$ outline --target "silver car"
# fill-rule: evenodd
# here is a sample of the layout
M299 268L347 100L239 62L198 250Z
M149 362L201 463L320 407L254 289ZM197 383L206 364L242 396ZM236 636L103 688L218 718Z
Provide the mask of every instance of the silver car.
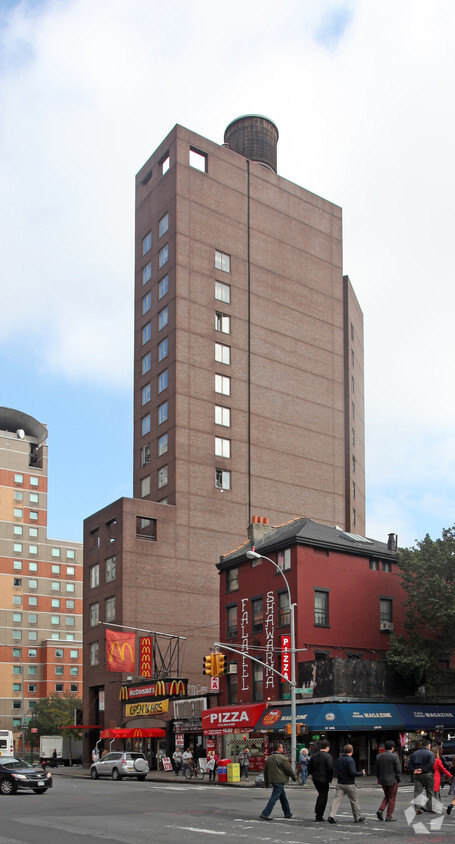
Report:
M91 779L98 779L99 777L108 776L115 780L120 780L124 777L136 777L139 781L144 781L149 770L149 765L143 753L126 751L126 752L116 751L105 754L103 758L93 763L90 770Z

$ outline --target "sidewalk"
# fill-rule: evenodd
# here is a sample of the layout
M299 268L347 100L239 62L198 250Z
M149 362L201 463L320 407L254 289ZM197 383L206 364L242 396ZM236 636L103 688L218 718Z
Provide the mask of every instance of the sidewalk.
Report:
M173 771L168 772L152 770L147 775L147 781L177 784L184 784L201 785L210 783L207 774L203 780L187 779L182 776L176 776ZM69 767L61 766L55 769L50 768L52 775L56 777L79 778L90 778L90 767L74 766ZM255 788L255 784L256 772L251 772L248 780L243 779L239 782L233 783L220 783L220 785L239 788ZM377 786L377 777L369 776L356 779L356 783L359 788L364 788ZM298 789L302 789L301 783L296 783L290 782L288 787ZM305 790L315 789L310 778L305 785ZM336 780L331 784L335 786Z

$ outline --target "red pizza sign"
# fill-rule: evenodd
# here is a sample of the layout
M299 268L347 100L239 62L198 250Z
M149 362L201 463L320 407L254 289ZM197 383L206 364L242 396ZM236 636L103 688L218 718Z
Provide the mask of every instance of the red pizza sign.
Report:
M291 660L290 655L291 639L289 635L281 635L281 649L282 653L281 658L281 674L284 676L281 678L282 682L290 681L291 677Z

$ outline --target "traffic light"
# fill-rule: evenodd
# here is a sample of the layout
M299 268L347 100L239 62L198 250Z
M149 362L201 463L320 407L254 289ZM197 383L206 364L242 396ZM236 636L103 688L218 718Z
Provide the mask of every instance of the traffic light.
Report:
M296 734L298 735L302 735L307 734L307 725L305 724L297 724L296 727Z
M284 733L287 735L291 735L292 733L292 725L290 724L286 724L284 727Z
M225 656L223 653L219 653L215 656L217 656L217 676L225 674L226 670L225 660Z
M215 675L216 665L216 655L212 653L211 654L204 656L203 663L203 675L213 676Z

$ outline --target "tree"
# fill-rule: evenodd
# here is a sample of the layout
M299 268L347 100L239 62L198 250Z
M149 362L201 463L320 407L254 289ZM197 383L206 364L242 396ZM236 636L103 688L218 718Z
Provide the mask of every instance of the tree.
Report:
M397 561L401 574L402 584L408 596L405 602L406 613L405 626L407 632L405 636L393 635L387 660L414 690L423 683L434 681L440 669L440 661L449 661L455 647L455 526L442 530L442 538L433 541L428 534L412 548L401 550Z
M37 734L38 738L42 735L60 735L71 738L78 739L80 735L80 729L68 729L68 727L75 724L75 710L81 708L83 702L76 696L69 693L61 693L53 692L49 696L38 701L33 711L33 717L27 727L27 736L29 743L32 737L30 730L33 727L37 728ZM71 757L71 740L70 742L70 759Z

